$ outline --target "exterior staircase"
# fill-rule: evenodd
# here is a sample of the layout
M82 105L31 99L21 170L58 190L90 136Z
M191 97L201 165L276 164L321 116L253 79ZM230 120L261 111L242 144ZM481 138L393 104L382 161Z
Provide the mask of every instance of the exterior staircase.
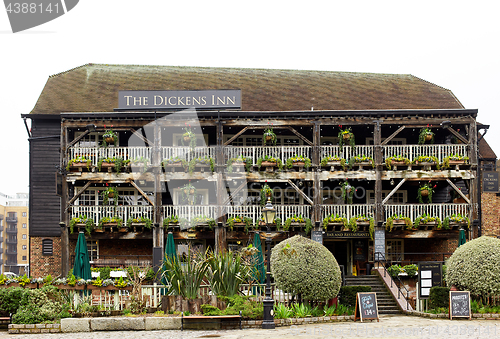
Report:
M363 275L359 276L346 276L345 280L345 284L349 286L371 286L372 292L376 292L376 296L378 309L378 313L382 315L389 314L400 314L401 312L399 308L397 303L387 289L384 284L377 275Z

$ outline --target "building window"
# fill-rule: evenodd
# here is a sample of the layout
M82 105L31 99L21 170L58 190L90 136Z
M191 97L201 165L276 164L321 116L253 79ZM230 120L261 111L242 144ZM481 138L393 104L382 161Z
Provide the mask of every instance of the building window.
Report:
M403 240L386 240L386 260L393 262L400 262L404 260L404 255Z
M45 239L43 240L42 241L42 254L45 255L53 255L53 240L49 239Z
M22 261L27 261L27 256L22 256Z
M98 240L87 240L87 246L89 258L89 261L92 262L98 259L99 255L98 246Z
M22 249L25 250L27 250L27 245L22 245Z
M386 203L387 204L405 204L407 201L407 191L396 191ZM370 204L374 204L375 202L375 195L374 191L367 191L368 195L368 199L367 203ZM382 200L391 192L388 190L383 190L382 193Z
M25 223L23 223L22 226L22 228L27 228L27 224Z
M23 217L27 217L27 212L23 212L22 215Z
M27 239L27 234L23 234L22 237L22 239Z

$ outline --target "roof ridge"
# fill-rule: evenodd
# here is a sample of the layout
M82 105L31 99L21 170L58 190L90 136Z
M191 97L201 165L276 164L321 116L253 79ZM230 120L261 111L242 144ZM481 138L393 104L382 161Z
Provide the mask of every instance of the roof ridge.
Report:
M421 78L410 74L413 77L417 79L432 85L447 91L451 94L458 104L460 104L464 109L465 107L450 89L444 87L436 84L427 80Z
M93 65L95 65L96 64L88 63L70 69L59 73L54 74L49 76L49 78L56 77L70 72L78 69Z

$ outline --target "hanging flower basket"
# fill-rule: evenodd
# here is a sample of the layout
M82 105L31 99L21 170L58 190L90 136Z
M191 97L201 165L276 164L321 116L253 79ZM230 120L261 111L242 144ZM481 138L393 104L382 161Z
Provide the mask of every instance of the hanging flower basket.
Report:
M421 196L428 196L429 194L429 193L428 189L422 189L420 192Z

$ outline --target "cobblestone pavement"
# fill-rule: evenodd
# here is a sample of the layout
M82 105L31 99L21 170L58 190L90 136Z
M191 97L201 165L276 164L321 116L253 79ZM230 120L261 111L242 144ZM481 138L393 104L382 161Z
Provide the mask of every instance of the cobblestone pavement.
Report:
M125 331L78 333L17 335L10 335L5 332L0 332L0 339L126 339L139 338L154 339L169 339L177 338L181 339L198 338L249 339L272 339L276 338L287 339L311 338L315 339L324 338L446 338L462 339L483 338L500 338L500 320L460 320L434 319L406 316L382 316L379 322L362 322L326 323L298 326L280 327L273 330L251 329L215 331Z

